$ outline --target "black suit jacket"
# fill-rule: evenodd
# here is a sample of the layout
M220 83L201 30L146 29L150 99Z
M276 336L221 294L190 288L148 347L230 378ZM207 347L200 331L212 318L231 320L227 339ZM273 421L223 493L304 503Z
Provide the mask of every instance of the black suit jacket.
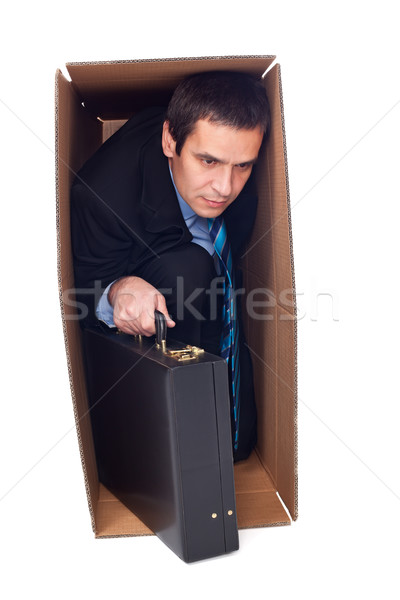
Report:
M165 109L153 108L137 114L103 144L78 173L71 190L71 230L74 259L75 284L78 289L77 298L87 306L88 317L84 323L96 320L94 311L101 292L110 282L123 276L135 274L135 270L147 261L175 246L186 244L193 239L183 219L169 171L168 160L163 153L161 142L162 125L165 117ZM255 218L257 203L253 173L240 195L227 209L224 214L234 262L251 232Z

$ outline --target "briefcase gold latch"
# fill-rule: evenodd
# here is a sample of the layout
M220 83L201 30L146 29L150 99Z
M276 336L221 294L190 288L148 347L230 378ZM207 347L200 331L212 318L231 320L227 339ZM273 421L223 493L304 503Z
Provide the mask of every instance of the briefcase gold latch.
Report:
M204 349L195 346L187 345L184 348L175 350L169 349L164 350L164 354L180 362L189 361L195 359L200 355L204 353Z
M167 348L166 338L167 336L167 329L166 320L164 314L157 310L155 310L156 345L157 348L162 350L163 353L179 362L194 360L200 355L204 353L204 350L198 347L190 345L186 345L184 348L176 349L171 349Z

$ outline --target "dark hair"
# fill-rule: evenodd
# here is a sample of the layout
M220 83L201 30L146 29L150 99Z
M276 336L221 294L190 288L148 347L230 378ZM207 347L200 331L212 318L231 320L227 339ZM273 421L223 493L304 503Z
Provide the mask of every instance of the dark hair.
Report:
M169 124L169 130L176 143L176 151L179 156L186 139L192 132L196 122L200 119L206 119L211 122L231 127L235 129L255 129L258 125L264 133L268 135L270 124L270 113L268 99L264 88L259 80L248 74L230 71L214 71L196 74L188 77L177 86L168 106L166 118Z

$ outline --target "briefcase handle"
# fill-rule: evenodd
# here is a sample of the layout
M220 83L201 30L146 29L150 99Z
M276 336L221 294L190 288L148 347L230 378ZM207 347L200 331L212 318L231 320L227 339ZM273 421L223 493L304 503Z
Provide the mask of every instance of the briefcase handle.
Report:
M156 339L156 347L161 348L164 353L168 352L167 351L166 345L167 329L167 324L165 315L160 311L156 309L154 315L155 319ZM136 340L140 342L142 341L142 335L138 334L134 334L133 337ZM121 330L117 328L116 333L120 335L124 333ZM108 326L105 330L109 330ZM100 324L102 323L100 320Z
M204 350L195 346L185 345L183 348L167 349L166 343L167 331L166 316L161 312L155 309L156 346L166 355L180 362L187 361L191 361L197 359L200 355L204 353Z
M166 346L167 329L166 318L164 314L160 311L156 309L154 314L155 318L156 338L156 344L164 350Z

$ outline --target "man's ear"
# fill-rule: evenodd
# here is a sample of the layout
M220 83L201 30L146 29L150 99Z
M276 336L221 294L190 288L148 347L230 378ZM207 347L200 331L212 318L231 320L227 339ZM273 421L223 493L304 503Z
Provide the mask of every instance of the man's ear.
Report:
M173 158L176 154L175 150L176 146L176 143L171 134L169 128L169 122L165 120L163 124L162 139L162 146L164 154L169 158Z

